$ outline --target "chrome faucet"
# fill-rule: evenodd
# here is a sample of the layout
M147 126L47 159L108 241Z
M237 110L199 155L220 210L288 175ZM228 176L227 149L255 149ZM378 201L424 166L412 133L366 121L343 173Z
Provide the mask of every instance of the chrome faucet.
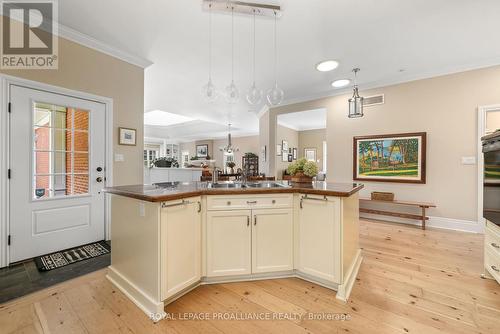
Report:
M218 168L214 166L212 173L212 183L214 184L218 182Z

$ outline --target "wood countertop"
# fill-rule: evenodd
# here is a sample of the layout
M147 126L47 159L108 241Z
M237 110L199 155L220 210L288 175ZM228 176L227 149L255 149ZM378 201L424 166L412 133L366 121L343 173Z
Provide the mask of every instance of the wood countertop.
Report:
M363 188L363 184L359 183L340 183L312 182L309 184L298 184L285 181L279 182L284 187L264 188L255 187L237 188L209 188L207 182L180 182L164 183L160 185L133 185L110 187L105 188L104 192L151 202L159 202L175 200L202 195L229 195L260 194L285 193L299 193L341 197L348 197L357 192ZM259 183L269 183L269 181L262 181Z

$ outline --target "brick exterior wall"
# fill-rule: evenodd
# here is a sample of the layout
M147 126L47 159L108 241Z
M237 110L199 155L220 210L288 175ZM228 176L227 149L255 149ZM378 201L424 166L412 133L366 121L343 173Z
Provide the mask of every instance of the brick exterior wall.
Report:
M75 151L84 151L88 153L74 153L74 173L88 173L89 169L88 142L88 132L79 131L75 131L74 136L75 141L74 148ZM74 128L77 130L88 130L89 124L89 112L77 110L72 108L67 108L67 123L69 128L71 121L71 117L74 117ZM89 181L87 175L74 175L73 194L84 194L89 192L88 185ZM71 151L72 138L69 131L66 135L66 150ZM68 154L66 158L66 170L71 171L71 156ZM70 188L71 182L69 174L66 181L68 194L71 190Z
M35 131L36 140L35 147L37 149L46 149L49 147L50 139L50 129L46 128L37 128ZM45 174L49 173L49 159L50 157L48 152L37 152L36 155L36 174ZM36 178L36 189L45 189L45 193L44 197L48 196L49 186L49 176L40 176Z

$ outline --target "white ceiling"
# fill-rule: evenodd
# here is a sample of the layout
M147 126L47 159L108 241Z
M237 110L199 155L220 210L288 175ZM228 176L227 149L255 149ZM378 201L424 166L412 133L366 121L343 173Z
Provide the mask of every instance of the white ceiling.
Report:
M278 79L288 102L339 93L329 86L332 80L351 76L350 72L353 67L361 67L359 79L361 89L473 68L500 64L500 44L498 39L500 4L499 0L421 0L417 1L389 0L382 1L372 0L282 0L283 16L278 23L279 64ZM209 105L201 99L200 89L207 82L208 13L201 10L201 0L143 0L139 2L130 0L59 0L59 19L62 24L116 47L155 62L145 72L145 110L162 110L224 125L230 120L241 132L257 132L258 120L244 101L232 107L221 101ZM230 81L230 15L213 14L213 82L222 90ZM243 96L251 81L251 17L237 16L235 20L235 81ZM268 89L273 83L272 50L273 19L257 18L257 86ZM341 65L333 72L321 73L315 70L315 64L324 59L337 59Z
M290 113L278 115L277 120L278 124L298 131L312 130L317 129L326 129L326 109L316 109L312 110Z

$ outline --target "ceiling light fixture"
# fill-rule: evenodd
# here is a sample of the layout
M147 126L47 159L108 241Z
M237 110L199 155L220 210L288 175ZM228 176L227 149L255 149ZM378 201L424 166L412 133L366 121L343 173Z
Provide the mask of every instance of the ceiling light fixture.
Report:
M230 85L226 87L226 99L228 103L234 104L238 102L240 97L238 88L236 86L234 82L234 6L232 6L231 9L231 42L232 46L231 48L232 52L231 65L231 81Z
M228 136L227 145L223 147L220 147L219 150L223 152L231 153L239 151L239 148L235 147L234 148L232 144L231 129L231 123L229 123L228 126Z
M353 69L354 75L354 80L353 97L348 100L349 104L349 112L348 117L351 118L356 118L363 117L363 100L364 98L359 96L358 88L357 83L357 74L360 70L359 68L355 68Z
M218 92L215 86L212 82L211 73L212 75L212 5L210 2L209 7L209 52L208 56L209 64L209 77L208 82L202 89L202 96L207 102L211 102L215 101L218 97Z
M256 87L255 79L256 65L256 18L255 9L253 9L253 83L249 90L248 91L246 96L247 102L251 105L257 105L261 103L263 94L262 90Z
M321 72L326 72L331 71L335 69L339 66L339 63L337 61L333 60L326 60L328 61L323 61L319 63L316 65L316 69Z
M271 106L276 106L282 103L284 97L284 93L282 89L278 87L277 78L277 16L278 14L275 10L274 13L274 62L275 80L274 87L267 91L267 100Z
M335 88L340 88L345 87L349 85L351 81L350 79L338 79L340 80L336 80L331 83L331 86Z

